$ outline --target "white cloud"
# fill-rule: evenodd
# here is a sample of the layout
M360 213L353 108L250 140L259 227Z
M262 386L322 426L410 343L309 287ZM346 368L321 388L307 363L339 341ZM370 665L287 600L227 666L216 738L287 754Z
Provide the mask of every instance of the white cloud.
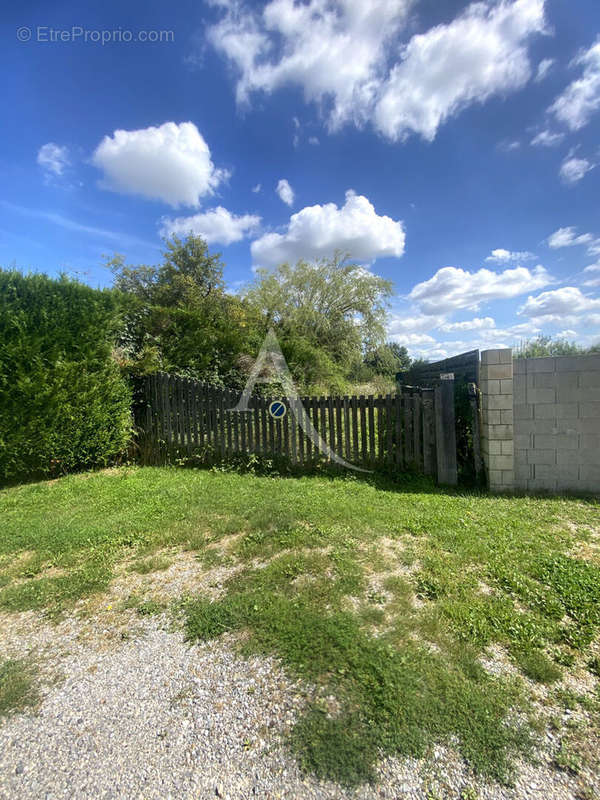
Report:
M208 36L213 45L235 65L238 72L237 101L247 102L254 91L272 92L284 86L301 86L307 102L316 101L327 115L330 130L352 120L358 126L371 119L380 132L394 141L415 132L431 141L442 123L469 105L523 87L533 74L526 47L531 36L544 32L544 0L522 0L473 3L451 23L438 25L421 34L415 35L402 46L398 40L415 0L339 0L330 3L323 0L270 0L260 12L233 0L215 3L225 11L221 20L209 29Z
M188 122L181 123L167 122L160 126L131 131L116 130L112 136L106 136L95 150L91 161L104 172L102 187L120 193L140 195L152 199L161 200L174 207L182 205L198 206L201 197L212 194L221 181L227 177L227 171L215 169L208 146L195 124Z
M247 214L239 216L233 215L225 208L219 206L213 209L192 216L172 218L166 217L161 218L161 235L165 237L172 235L186 236L191 233L203 237L207 243L218 243L226 245L242 240L252 234L260 224L261 220L260 216Z
M261 189L262 189L262 185L261 183L257 183L253 188L252 186L252 192L255 193L260 193Z
M437 26L422 34L413 36L402 52L402 60L393 67L383 87L375 109L376 127L392 140L403 139L412 131L431 141L442 123L473 103L482 103L494 95L501 95L522 88L531 77L531 67L526 46L529 38L544 31L544 0L517 0L493 5L486 2L473 3L451 23Z
M590 265L584 268L584 270L583 270L585 273L590 272L600 272L600 262L598 262L598 263Z
M566 315L578 314L587 311L600 310L600 300L592 299L585 295L576 287L563 287L558 289L544 292L535 297L529 296L525 304L519 308L518 314L533 318L548 317L562 317Z
M252 92L261 90L269 93L284 86L296 85L302 88L307 101L328 101L330 105L330 126L336 127L367 106L386 66L387 47L405 23L412 0L345 0L335 3L313 0L301 4L291 0L273 0L265 5L261 13L253 13L249 4L245 7L237 3L220 4L227 11L221 21L210 29L208 35L213 45L235 64L238 70L237 97L239 102L246 102Z
M577 158L573 156L565 159L562 164L559 171L560 177L565 183L573 185L578 182L591 170L596 166L586 159Z
M378 257L390 256L399 257L404 253L405 237L403 223L386 216L379 216L368 199L347 190L345 204L340 208L334 203L309 206L292 215L285 233L267 233L252 243L251 249L254 262L264 266L274 266L283 262L331 256L336 249L349 253L352 258L361 261L370 261Z
M573 131L581 129L588 123L593 114L600 110L600 37L588 50L582 53L573 61L574 65L583 67L582 76L571 83L555 101L548 110Z
M518 267L498 273L483 268L476 272L471 272L455 267L446 267L438 270L432 278L415 286L409 294L409 298L418 303L422 311L432 313L441 308L449 311L464 308L475 310L484 303L497 299L512 298L547 285L552 281L551 277L543 266L539 265L532 270L522 267Z
M534 259L535 255L528 251L511 251L501 248L492 251L491 255L485 258L486 262L501 263L512 263Z
M293 206L295 194L293 190L287 179L280 179L278 183L276 188L276 192L281 200L289 206Z
M544 80L547 75L554 64L556 60L551 58L546 58L539 63L538 68L536 73L535 82L538 83Z
M421 333L427 331L432 331L440 327L445 321L445 315L434 314L430 315L418 313L410 316L398 315L393 314L388 317L388 331L390 335L394 335L399 337L411 332L416 332Z
M67 147L58 145L52 142L49 142L40 147L37 156L37 162L46 172L56 176L61 176L70 162Z
M545 129L536 135L531 141L531 146L539 146L552 147L558 145L564 138L564 133L558 133Z
M320 143L318 137L314 136L310 136L308 140L309 144L310 144L314 146L318 146Z
M451 323L447 323L440 326L440 330L444 332L477 330L478 331L495 329L495 320L491 317L485 317L483 318L476 318L460 322Z
M594 240L593 235L589 233L577 235L575 226L571 226L561 228L554 232L548 239L548 245L554 249L572 246L591 244Z

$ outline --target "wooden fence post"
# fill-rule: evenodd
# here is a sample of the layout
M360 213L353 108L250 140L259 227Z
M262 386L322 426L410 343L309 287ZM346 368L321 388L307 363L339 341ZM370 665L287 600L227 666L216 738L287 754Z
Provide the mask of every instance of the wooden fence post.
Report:
M478 389L477 385L473 383L468 383L468 390L472 416L472 430L473 450L474 464L476 479L479 485L483 471L483 465L481 453L480 436L480 423L481 423L478 398Z
M458 480L457 471L457 461L454 398L454 380L442 380L440 385L435 388L435 409L437 464L437 472L438 484L457 485Z

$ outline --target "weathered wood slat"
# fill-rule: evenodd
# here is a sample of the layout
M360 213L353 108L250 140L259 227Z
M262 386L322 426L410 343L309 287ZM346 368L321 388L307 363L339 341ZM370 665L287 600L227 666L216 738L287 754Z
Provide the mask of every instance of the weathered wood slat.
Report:
M421 396L420 392L416 392L413 397L413 416L412 420L413 428L413 440L414 462L417 470L421 470L423 461L422 452L422 438L421 433L422 427L421 410L422 412L421 400Z
M439 386L435 387L434 403L435 407L437 461L437 479L440 484L457 485L457 462L454 399L454 381L444 379Z
M367 399L368 401L368 414L369 436L369 463L374 466L376 458L375 451L375 416L374 399L373 395L369 395Z

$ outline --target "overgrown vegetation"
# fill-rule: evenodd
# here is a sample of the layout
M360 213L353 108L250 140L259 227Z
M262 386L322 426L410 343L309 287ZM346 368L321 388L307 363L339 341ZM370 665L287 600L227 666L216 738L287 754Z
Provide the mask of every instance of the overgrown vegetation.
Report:
M440 490L424 479L410 478L394 486L377 477L363 481L323 476L286 479L218 471L121 468L1 491L3 534L0 544L0 609L39 608L56 614L79 599L106 590L120 560L143 574L168 565L162 549L186 548L198 555L198 570L234 567L220 600L189 596L184 603L188 638L209 639L231 630L244 630L243 648L278 656L289 671L316 688L307 708L294 729L289 743L306 770L350 784L371 779L381 754L424 754L432 743L454 741L475 769L500 780L508 778L515 755L527 752L536 731L527 724L532 710L530 686L542 681L557 691L576 665L596 681L598 635L600 627L600 560L596 551L600 514L598 501L569 498L497 497ZM131 600L141 615L162 612L165 598L151 596ZM587 560L574 556L584 544ZM491 658L495 669L483 668Z
M30 476L54 474L108 464L124 452L130 436L130 392L111 353L118 329L119 317L114 292L96 290L65 278L53 280L43 275L22 275L18 271L0 271L0 463L0 482Z

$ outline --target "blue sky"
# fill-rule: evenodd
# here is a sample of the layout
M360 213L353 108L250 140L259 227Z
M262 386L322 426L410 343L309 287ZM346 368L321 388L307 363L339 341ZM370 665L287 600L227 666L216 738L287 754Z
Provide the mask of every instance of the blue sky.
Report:
M395 283L388 333L417 355L435 358L475 347L512 346L542 331L588 344L600 340L600 9L597 0L492 0L471 4L456 0L302 0L182 2L171 4L147 2L105 3L86 8L72 2L13 4L4 11L2 46L3 121L0 130L0 265L48 272L71 271L95 286L111 283L102 256L121 252L129 263L158 263L164 233L196 231L224 256L228 284L235 289L252 279L254 267L329 255L339 248Z

